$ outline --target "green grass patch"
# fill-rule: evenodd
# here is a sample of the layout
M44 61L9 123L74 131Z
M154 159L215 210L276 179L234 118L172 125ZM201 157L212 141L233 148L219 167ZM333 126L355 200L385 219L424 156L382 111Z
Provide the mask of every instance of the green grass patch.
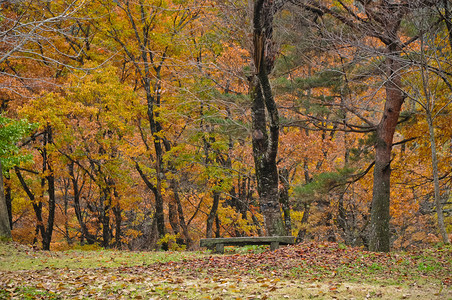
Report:
M33 287L18 287L10 291L7 291L3 289L0 289L0 299L7 299L16 298L24 300L31 300L40 299L53 300L62 299L63 296L37 288Z
M225 254L251 254L262 253L269 250L271 246L267 245L247 245L245 246L225 246L224 250Z
M112 268L149 265L157 262L164 263L172 261L181 261L185 259L192 259L205 256L202 252L160 252L156 251L142 252L107 250L99 250L87 251L83 250L53 251L36 251L29 247L13 243L0 243L0 271L33 270L38 270L47 268L56 269L66 268L70 269L87 268L95 268L108 267Z

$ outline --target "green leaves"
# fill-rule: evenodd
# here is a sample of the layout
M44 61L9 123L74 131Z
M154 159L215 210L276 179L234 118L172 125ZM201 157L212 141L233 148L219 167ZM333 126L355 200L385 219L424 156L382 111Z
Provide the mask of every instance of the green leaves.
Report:
M355 169L347 168L342 168L344 169L339 169L335 172L327 172L321 173L314 177L312 181L304 185L301 185L294 188L294 191L298 198L314 197L316 195L328 193L332 189L339 186L343 185L352 174Z
M0 114L0 158L2 161L4 171L10 169L13 167L18 165L22 162L31 160L31 156L27 155L21 154L18 146L18 142L32 132L38 125L30 123L26 119L18 120L14 120L6 117Z

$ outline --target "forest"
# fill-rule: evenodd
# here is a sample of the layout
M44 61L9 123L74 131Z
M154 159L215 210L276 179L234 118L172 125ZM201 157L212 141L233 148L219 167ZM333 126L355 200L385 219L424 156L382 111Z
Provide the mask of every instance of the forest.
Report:
M46 250L62 250L80 247L144 250L159 249L169 250L198 249L200 238L277 235L294 235L298 241L331 241L379 252L414 249L440 243L449 244L452 224L452 4L447 0L62 0L47 1L3 0L0 6L0 237Z

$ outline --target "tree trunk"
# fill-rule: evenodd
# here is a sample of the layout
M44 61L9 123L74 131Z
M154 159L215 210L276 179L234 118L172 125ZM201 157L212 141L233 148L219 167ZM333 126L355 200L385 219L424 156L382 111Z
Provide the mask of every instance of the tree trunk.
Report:
M429 136L431 145L432 167L434 187L434 197L437 215L438 228L441 235L442 239L445 244L451 244L449 239L444 221L443 206L441 202L440 190L439 179L438 162L436 146L432 116L429 110L427 113L427 120L429 131Z
M137 162L135 162L135 169L139 172L140 176L148 188L153 192L155 200L155 208L154 219L157 231L158 239L164 237L165 233L164 219L163 202L162 196L160 191L157 186L153 185L146 176ZM164 248L168 247L165 242L162 246Z
M122 244L121 238L122 234L121 228L122 222L122 218L121 213L122 211L119 203L118 203L112 208L115 218L115 247L118 249L120 249Z
M53 170L50 169L50 175L46 177L48 184L48 194L49 198L48 205L48 212L47 227L45 233L45 238L43 241L43 250L50 250L50 245L51 243L54 226L55 214L56 203L55 192L55 181L53 173Z
M48 210L47 227L45 232L45 236L43 240L43 250L50 250L50 245L52 237L54 227L55 213L56 204L55 189L55 180L51 161L46 146L53 143L52 126L47 126L46 131L44 142L43 153L43 159L46 166L45 167L48 174L46 177L48 187L47 188L49 200L48 203Z
M444 21L446 25L448 33L449 46L450 46L452 50L452 21L450 8L450 4L449 0L443 0L444 10Z
M100 220L99 220L102 225L102 241L101 246L105 248L109 247L110 245L111 230L110 229L110 218L111 202L111 198L110 191L106 189L102 189L102 193L100 201Z
M373 186L373 193L371 209L370 232L370 237L369 246L371 251L390 252L390 193L391 155L393 139L401 108L404 101L404 96L401 90L401 77L399 71L400 67L398 47L396 41L387 47L386 67L388 76L385 84L386 92L386 98L383 115L376 131L375 154L375 160ZM398 26L392 30L390 36L394 36L397 31Z
M4 191L3 178L3 174L1 160L0 161L0 241L3 240L8 240L12 238L9 218Z
M264 219L266 234L270 236L286 234L284 223L282 219L279 202L278 181L278 172L276 162L278 148L279 130L279 116L276 104L273 97L268 75L272 71L274 59L276 54L272 48L273 44L272 36L273 26L274 5L272 1L266 0L256 0L254 4L253 21L254 30L253 35L253 57L255 73L250 82L250 95L252 102L252 134L253 154L257 184L257 188L260 199L260 206ZM267 116L269 118L268 131L267 133Z
M180 227L179 222L177 209L177 205L174 198L168 201L168 219L174 235L176 235L180 234Z
M150 84L147 86L145 86L146 90L148 106L148 120L149 118L151 132L153 136L155 153L156 157L155 159L156 173L156 183L155 188L153 191L155 195L155 216L157 224L157 228L158 232L160 238L164 237L166 233L164 215L164 206L162 192L162 187L161 187L164 174L163 165L163 151L161 143L161 139L159 135L161 134L161 127L159 123L155 121L155 118L158 118L158 114L154 110L154 106L156 105L156 101L152 95L150 91Z
M266 121L265 106L260 83L256 80L253 84L253 91L251 96L253 100L252 114L253 122L253 156L255 164L255 170L257 183L257 187L261 212L264 217L264 223L267 235L271 236L276 235L285 235L285 227L282 219L279 202L278 179L278 172L276 164L276 160L273 155L269 155L268 150L269 140L266 127ZM271 142L277 143L277 139Z
M301 225L304 227L300 229L297 236L297 242L299 243L304 242L306 235L307 230L305 227L308 223L310 212L310 205L306 203L304 203L304 209L303 216L301 221Z
M289 174L288 169L284 168L280 170L280 181L281 185L280 196L279 195L284 218L285 229L288 234L292 233L291 224L290 210L289 195L289 187L290 189L289 180Z
M4 179L4 183L6 186L4 193L8 212L9 221L11 230L13 229L12 212L12 201L11 186L9 169L6 173L6 176L2 179ZM0 170L1 172L1 167Z
M96 242L96 238L94 235L90 234L87 226L83 218L80 201L80 194L81 188L79 188L78 181L75 176L74 169L74 162L70 162L68 166L69 170L69 175L71 179L72 184L73 196L73 204L76 217L78 222L80 226L81 236L81 242L85 238L88 244L93 244Z
M157 224L157 227L159 238L163 238L165 236L166 232L164 214L164 202L162 194L162 188L161 186L163 178L163 172L162 168L163 162L163 155L160 149L160 154L157 154L156 161L156 171L157 173L155 195L155 216ZM154 139L157 140L157 138Z
M69 222L69 218L73 218L72 212L69 212L70 202L69 191L71 184L70 180L67 180L65 177L63 180L63 188L64 190L63 194L63 198L64 210L63 209L64 217L64 234L68 245L72 245L73 243L73 239L71 238Z
M156 60L155 52L152 51L152 43L153 39L151 26L147 22L145 14L152 13L152 8L149 8L142 0L137 3L130 3L126 0L123 7L127 12L127 17L135 36L135 42L138 49L138 56L133 55L126 43L122 42L118 35L113 37L118 41L128 57L134 65L145 93L147 108L147 116L152 137L155 154L155 159L151 154L150 161L155 162L156 182L155 186L151 189L155 196L155 216L159 238L164 238L166 231L164 213L164 201L162 193L162 183L164 179L166 170L164 166L163 159L164 150L162 144L165 143L165 139L162 135L162 126L159 120L160 117L158 109L160 107L162 94L161 71L167 56L167 52L159 53L160 59ZM140 17L136 18L131 12L135 10L135 5L140 11ZM166 244L163 244L163 248L166 248ZM144 142L147 147L147 141Z
M179 223L182 228L182 232L184 233L185 238L185 242L187 246L187 249L191 249L190 248L192 244L192 240L189 233L188 227L186 223L182 204L179 195L178 190L175 186L174 193L174 195L177 207L177 210L179 218Z
M213 236L213 226L215 219L217 215L217 212L220 200L220 193L218 192L213 192L213 203L206 222L206 238L212 238Z
M36 235L34 243L37 241L37 237L40 233L43 240L44 240L45 233L44 222L42 216L42 203L36 201L35 196L31 190L30 190L21 173L19 169L16 166L15 171L17 176L24 190L29 198L30 201L34 210L37 222L36 225Z

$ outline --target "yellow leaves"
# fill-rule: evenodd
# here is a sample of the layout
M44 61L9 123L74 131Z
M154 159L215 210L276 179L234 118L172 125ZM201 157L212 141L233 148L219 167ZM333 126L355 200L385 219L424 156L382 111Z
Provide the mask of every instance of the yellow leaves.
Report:
M290 210L290 217L292 221L293 224L292 229L292 235L296 236L298 235L298 231L302 229L306 229L306 224L302 224L301 221L303 217L304 211L296 210Z
M125 236L123 238L122 242L127 244L131 240L135 239L143 234L141 232L137 230L131 229L130 228L126 230L124 234Z
M251 212L248 211L245 219L239 212L237 212L233 207L224 205L220 205L218 209L218 216L221 222L225 228L233 228L242 232L246 235L253 235L256 231L256 226L253 222ZM255 212L255 215L258 219L260 216L260 214Z
M16 196L18 197L14 198L14 204L12 207L12 211L13 215L20 215L24 213L24 211L29 210L33 209L32 208L30 201L25 197L27 196Z

